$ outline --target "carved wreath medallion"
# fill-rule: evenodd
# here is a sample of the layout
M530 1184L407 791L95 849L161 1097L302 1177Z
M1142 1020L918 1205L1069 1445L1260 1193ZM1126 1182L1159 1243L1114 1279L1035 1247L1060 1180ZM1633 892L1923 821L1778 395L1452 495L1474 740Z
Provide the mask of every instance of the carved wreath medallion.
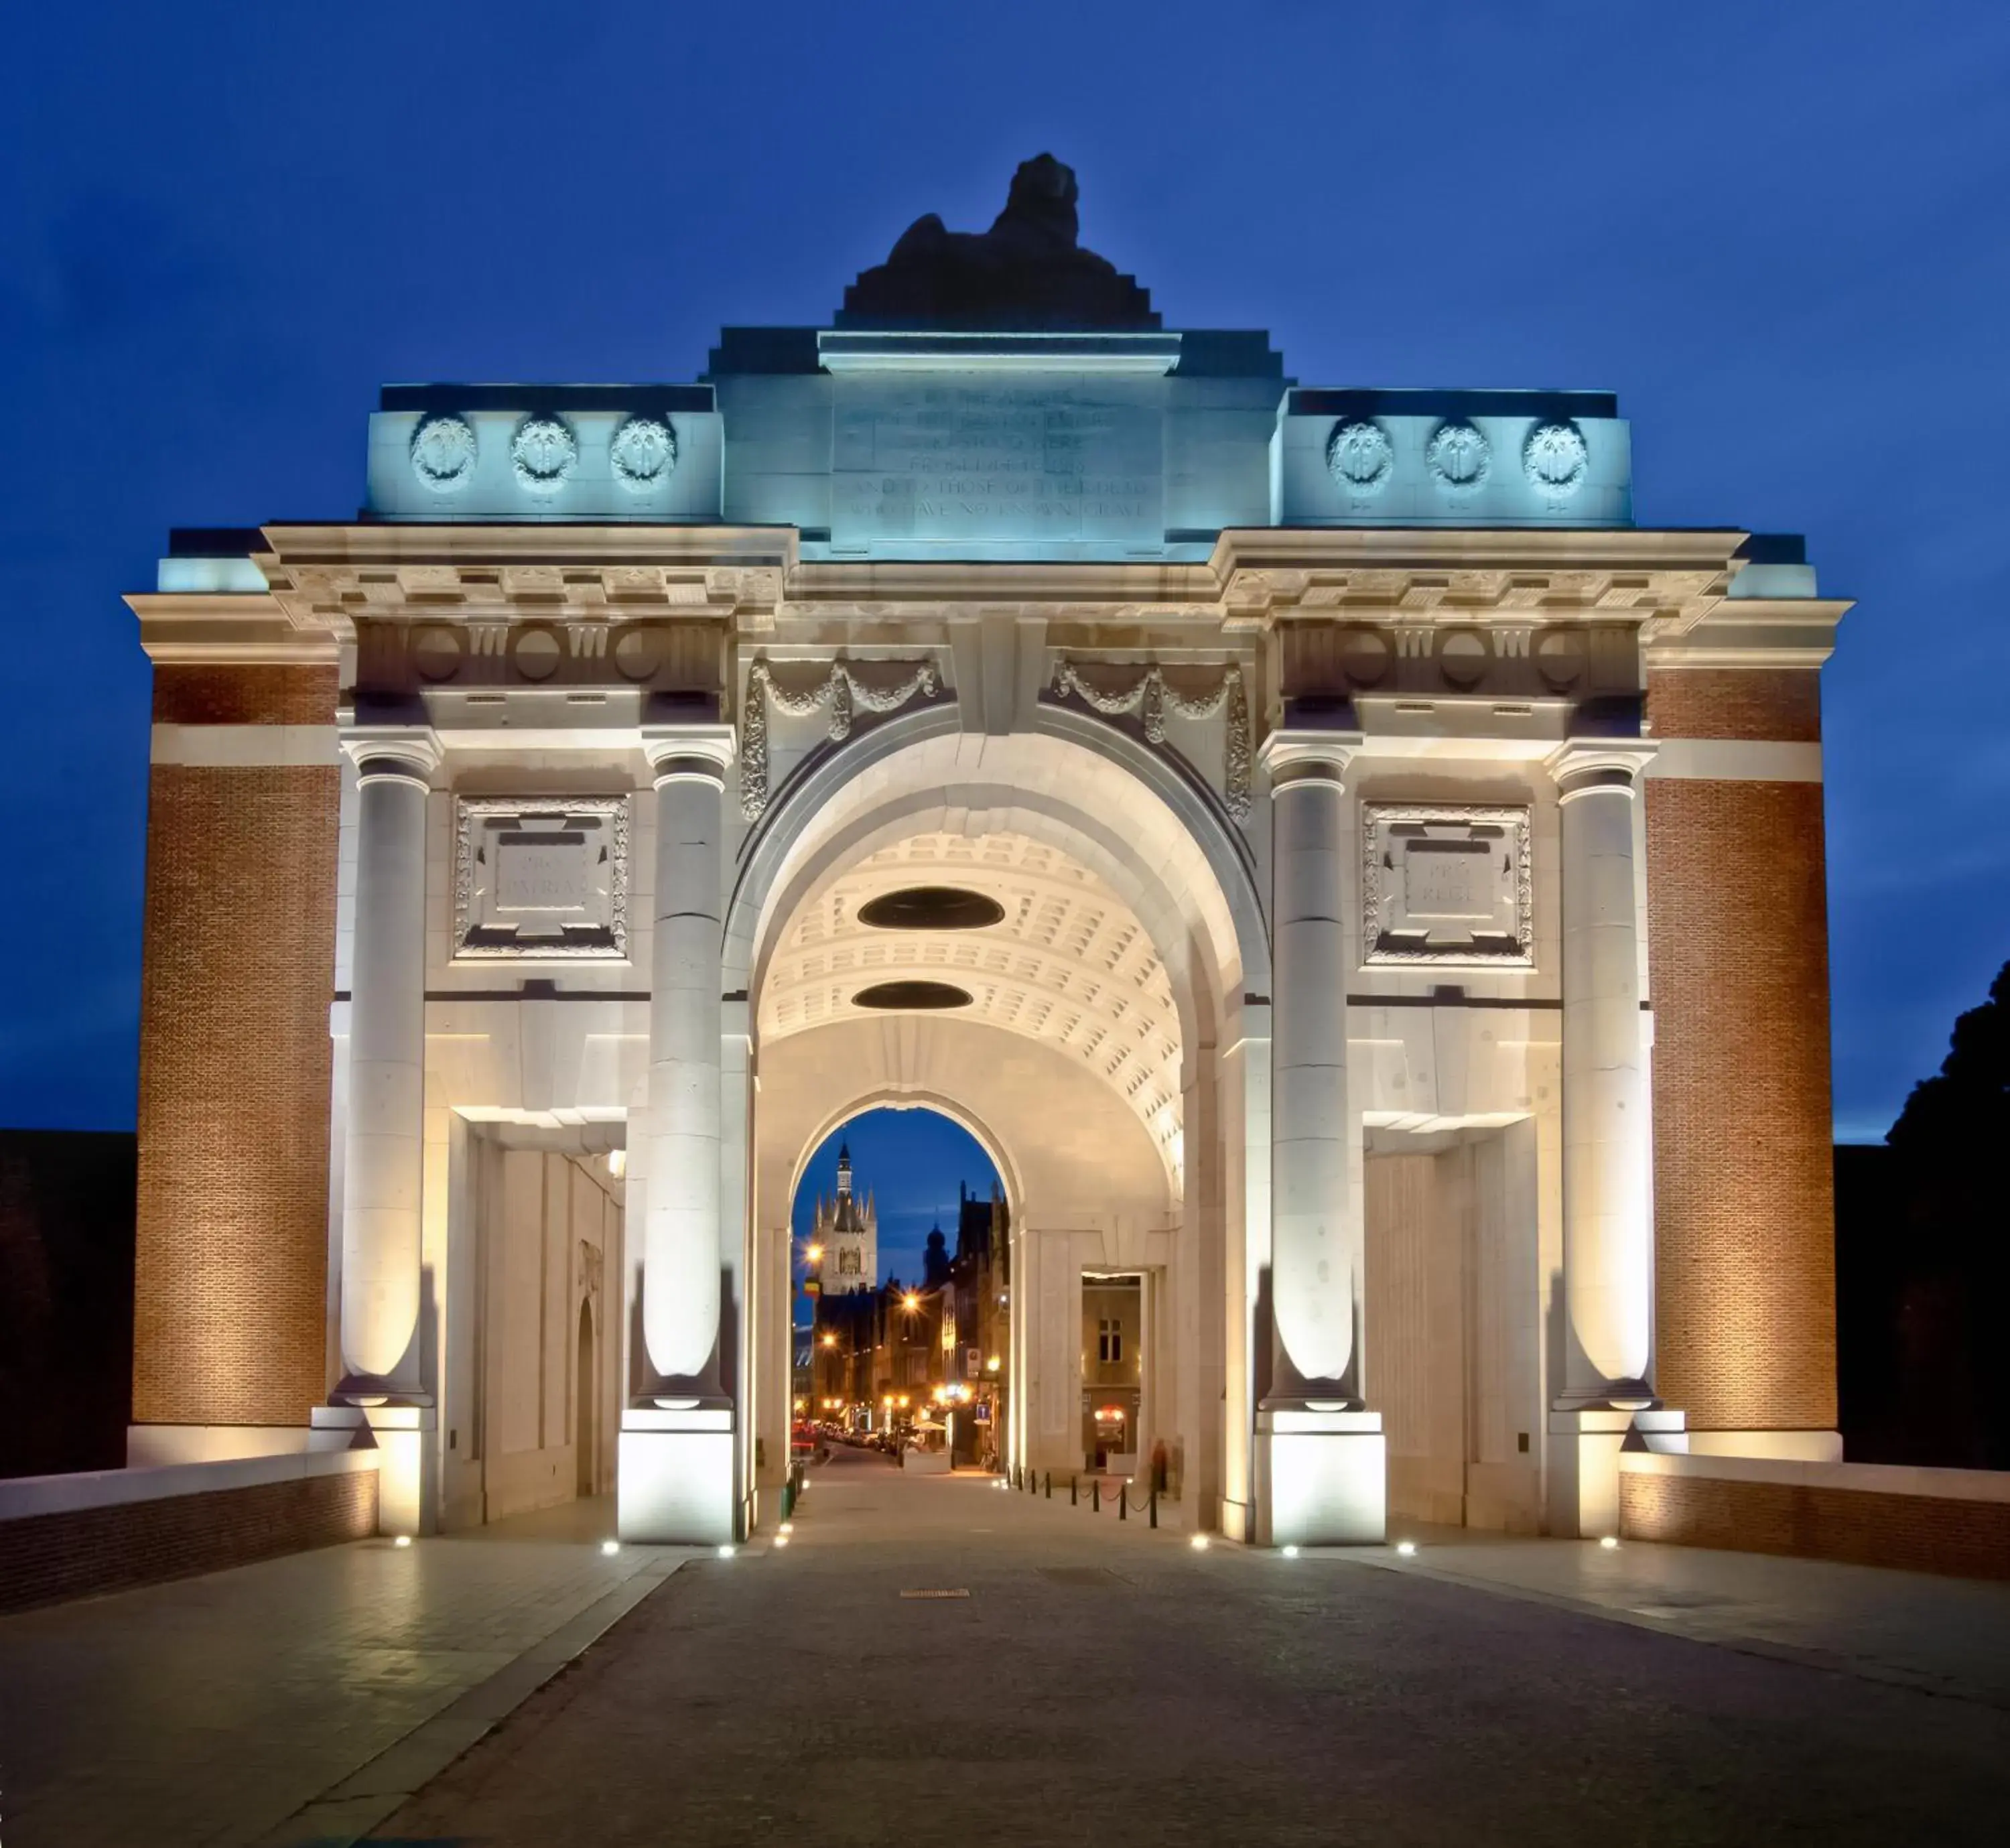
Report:
M437 492L449 492L463 486L472 474L479 447L472 427L460 416L436 414L423 418L413 432L409 455L414 473L422 485Z
M1343 421L1336 425L1329 442L1326 458L1330 472L1343 492L1369 492L1383 486L1393 471L1394 450L1390 439L1380 426L1370 420Z
M571 475L577 463L578 446L572 431L561 421L552 417L534 415L525 418L518 426L512 438L510 453L519 483L534 492L556 492Z
M1440 424L1431 438L1426 450L1426 462L1436 479L1448 488L1463 490L1476 489L1485 481L1490 468L1490 446L1485 435L1472 424L1460 418Z
M659 485L675 470L678 453L674 432L668 423L651 416L632 415L615 431L609 447L609 466L616 480L630 490L643 492Z
M1530 432L1524 443L1522 458L1524 471L1531 485L1543 493L1561 497L1572 494L1582 485L1588 470L1588 447L1582 432L1573 421L1539 423Z

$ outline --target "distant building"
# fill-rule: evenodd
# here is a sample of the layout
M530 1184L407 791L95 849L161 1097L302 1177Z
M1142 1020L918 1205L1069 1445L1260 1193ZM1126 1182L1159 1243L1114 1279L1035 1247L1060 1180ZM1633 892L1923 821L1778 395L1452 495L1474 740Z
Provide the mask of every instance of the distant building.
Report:
M870 1193L861 1205L854 1192L852 1164L847 1145L841 1145L838 1159L836 1197L828 1200L819 1196L811 1245L822 1253L816 1263L822 1291L832 1295L876 1288L879 1281L876 1207Z
M1007 1206L996 1187L988 1200L961 1192L954 1252L939 1226L929 1234L921 1286L904 1285L897 1277L872 1290L825 1288L821 1280L831 1271L840 1214L819 1203L816 1260L809 1281L816 1312L809 1338L808 1383L797 1391L809 1416L865 1432L946 1423L957 1462L974 1466L1003 1446L1010 1317ZM849 1158L840 1155L839 1203L851 1197Z

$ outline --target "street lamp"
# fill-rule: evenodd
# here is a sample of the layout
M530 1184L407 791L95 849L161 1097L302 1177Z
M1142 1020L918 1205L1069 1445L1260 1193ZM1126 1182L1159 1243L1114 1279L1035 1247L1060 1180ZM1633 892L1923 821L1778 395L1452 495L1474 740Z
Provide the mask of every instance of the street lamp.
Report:
M903 1307L910 1313L918 1310L920 1299L918 1294L911 1292L905 1294L903 1298Z
M811 1264L820 1263L823 1256L823 1248L819 1244L812 1242L806 1246L804 1254L807 1262Z
M822 1345L826 1349L835 1349L837 1345L837 1338L834 1332L827 1332L822 1336Z

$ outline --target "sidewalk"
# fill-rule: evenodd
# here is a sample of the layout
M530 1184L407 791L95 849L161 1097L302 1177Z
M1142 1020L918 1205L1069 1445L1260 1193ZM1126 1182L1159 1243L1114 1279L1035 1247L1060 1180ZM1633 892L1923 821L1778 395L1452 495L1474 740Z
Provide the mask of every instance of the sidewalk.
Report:
M577 1503L399 1549L388 1539L322 1549L245 1568L0 1619L0 1811L7 1848L133 1848L140 1843L233 1845L347 1842L366 1830L593 1640L691 1555L681 1549L627 1548L609 1558L598 1550L614 1523L611 1498Z
M1383 1549L1335 1549L1329 1556L1574 1609L1667 1634L2010 1710L2010 1584L1802 1559L1628 1541L1618 1547L1391 1523L1390 1539L1412 1538L1419 1551L1410 1558Z

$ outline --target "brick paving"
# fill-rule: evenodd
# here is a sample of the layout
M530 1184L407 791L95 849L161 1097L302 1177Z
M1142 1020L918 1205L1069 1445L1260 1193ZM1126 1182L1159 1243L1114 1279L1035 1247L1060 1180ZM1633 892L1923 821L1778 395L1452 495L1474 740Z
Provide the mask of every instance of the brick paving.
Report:
M1397 1570L1389 1555L1282 1557L1220 1545L1197 1554L1182 1536L993 1490L971 1478L907 1478L877 1461L847 1455L815 1482L788 1549L695 1561L380 1827L376 1839L478 1843L875 1844L925 1836L959 1843L1422 1843L2000 1842L2010 1790L2010 1714L1990 1679L1953 1675L1936 1693L1876 1676L1877 1645L1861 1661L1746 1647L1737 1616L1744 1561L1630 1548L1621 1562L1561 1544L1425 1550ZM1869 1593L1827 1568L1762 1560L1774 1577L1744 1599L1754 1624L1795 1600L1795 1571L1820 1574L1799 1618L1801 1638L1839 1637ZM1952 1622L2010 1642L1999 1587L1942 1588L1912 1615L1927 1629ZM1692 1617L1718 1637L1702 1643L1681 1632ZM1905 1574L1870 1576L1926 1597Z

